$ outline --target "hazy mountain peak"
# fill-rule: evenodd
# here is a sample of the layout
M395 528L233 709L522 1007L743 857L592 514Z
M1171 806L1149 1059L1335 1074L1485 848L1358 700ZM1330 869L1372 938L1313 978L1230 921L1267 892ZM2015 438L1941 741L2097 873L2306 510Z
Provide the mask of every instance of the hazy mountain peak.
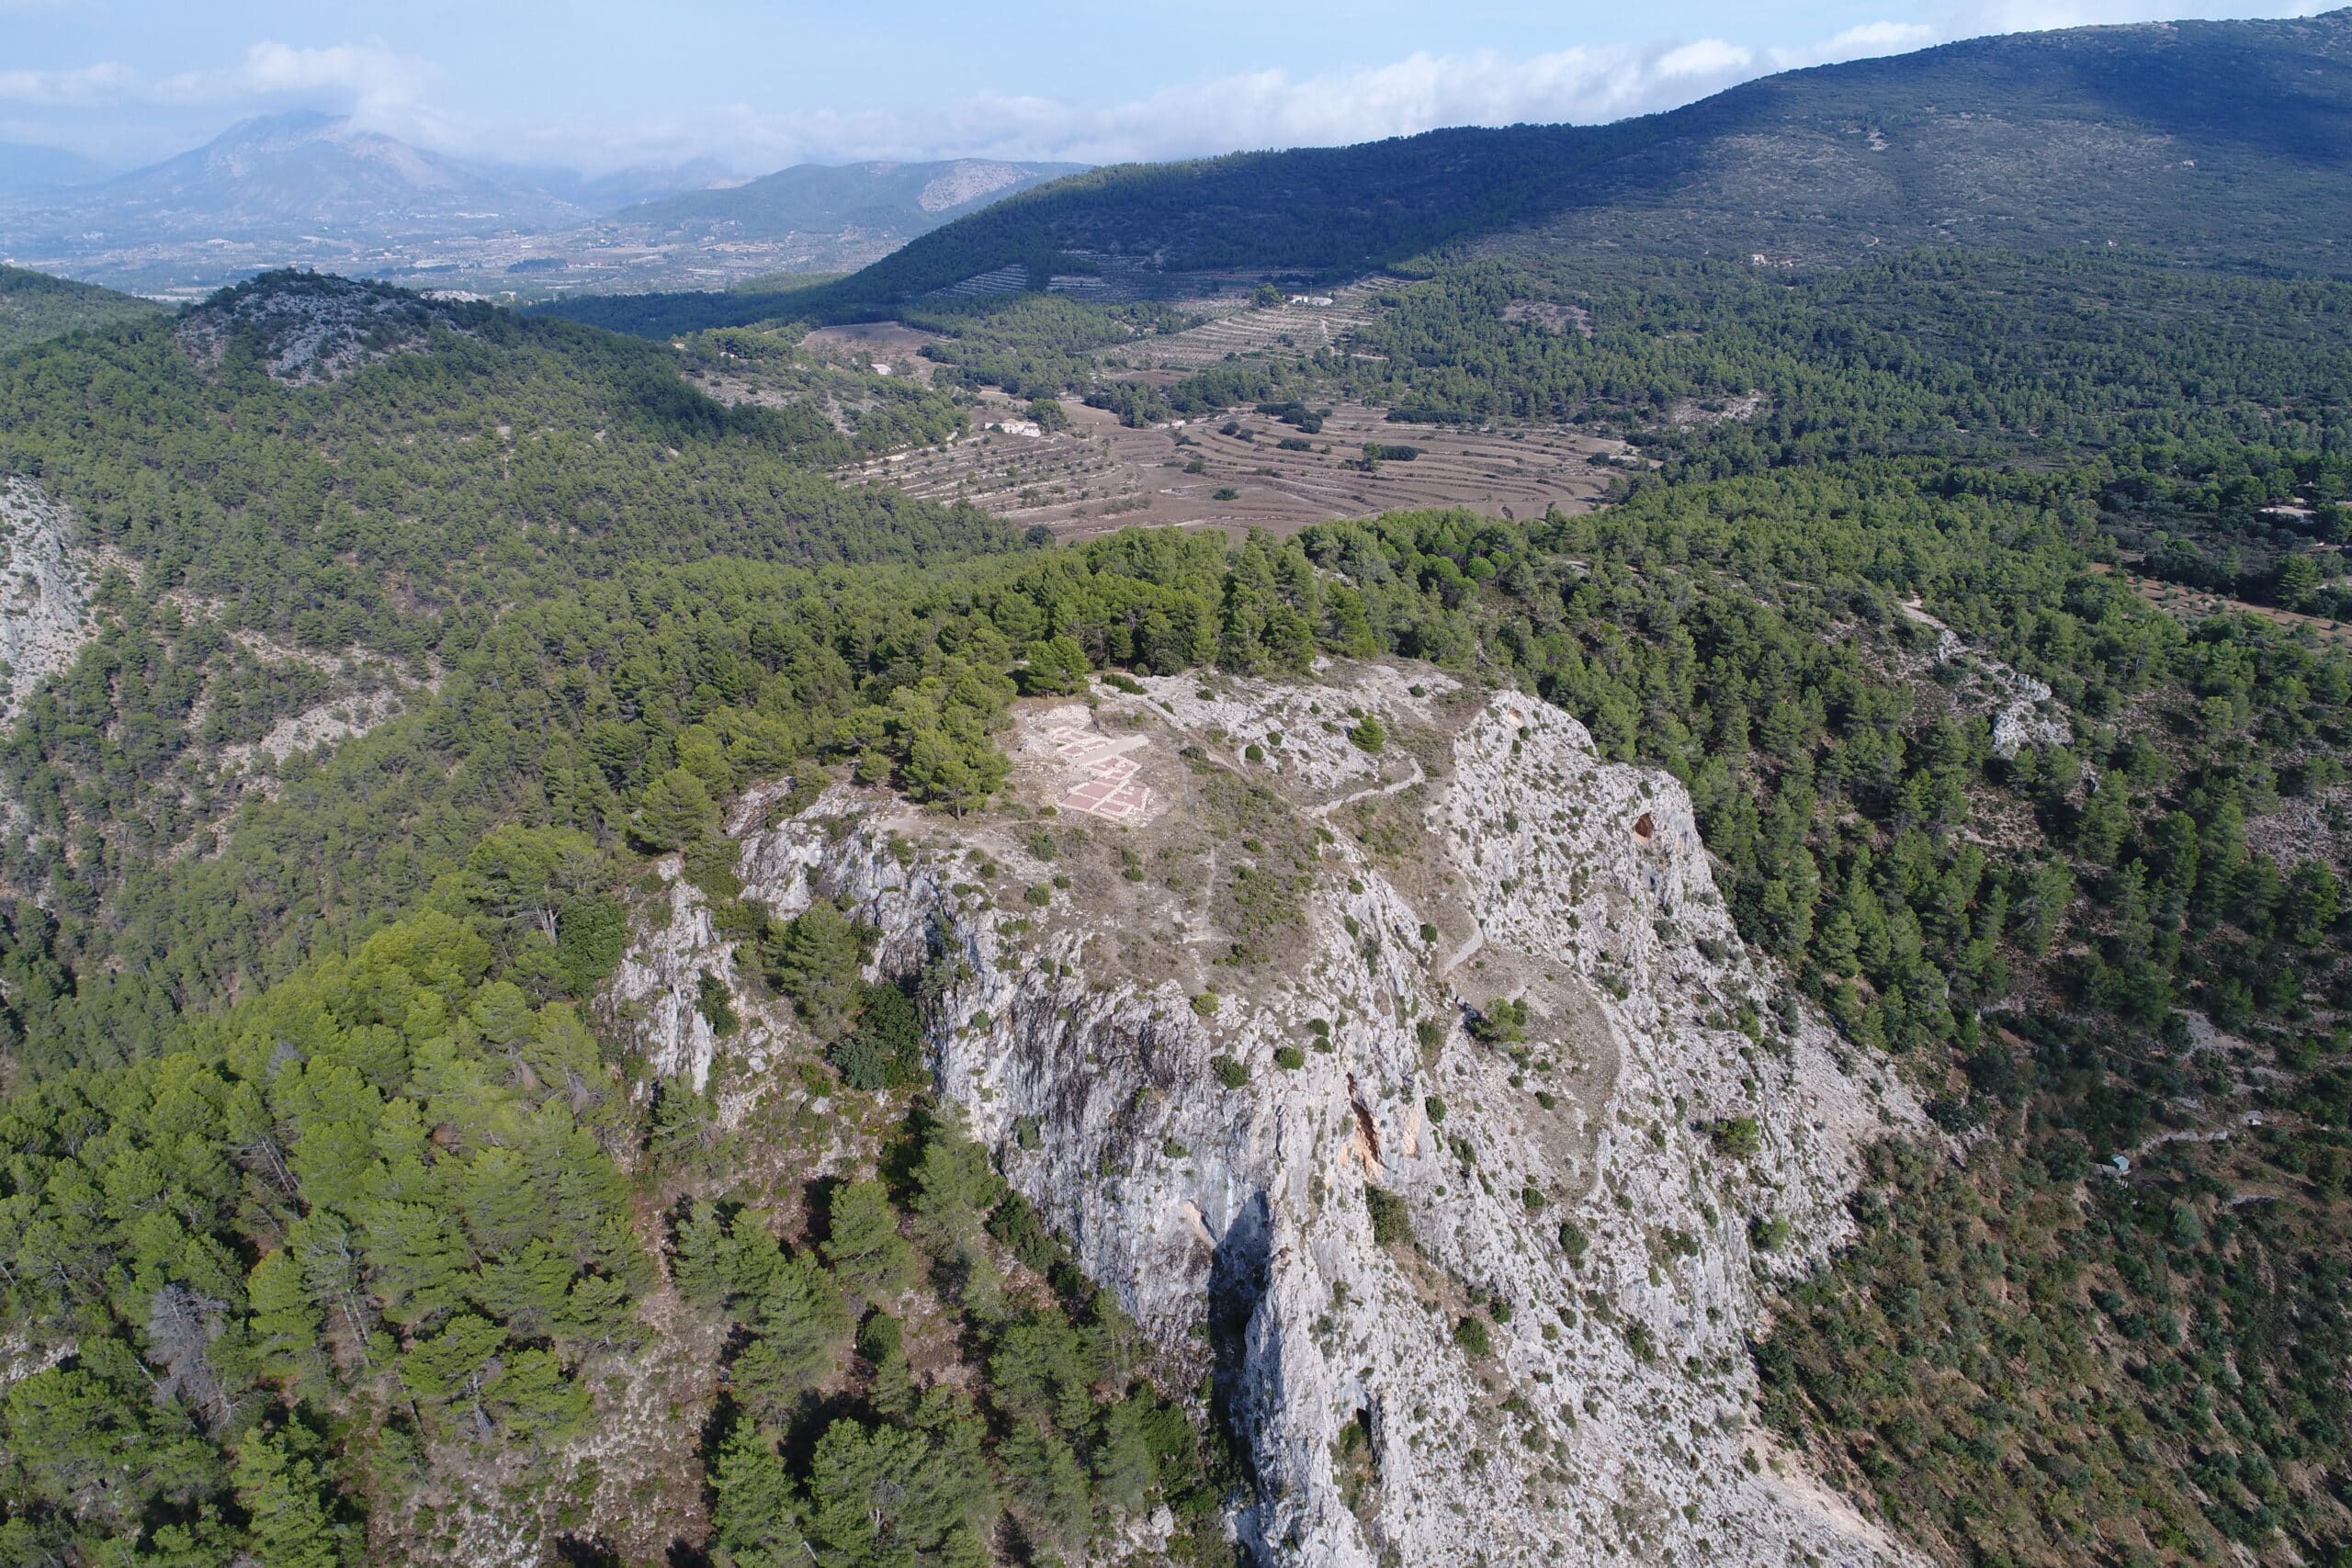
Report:
M1001 197L1076 171L1081 165L967 159L920 163L873 161L844 165L797 164L725 189L689 192L624 209L621 219L685 232L726 232L731 236L763 237L836 231L845 226L910 238Z

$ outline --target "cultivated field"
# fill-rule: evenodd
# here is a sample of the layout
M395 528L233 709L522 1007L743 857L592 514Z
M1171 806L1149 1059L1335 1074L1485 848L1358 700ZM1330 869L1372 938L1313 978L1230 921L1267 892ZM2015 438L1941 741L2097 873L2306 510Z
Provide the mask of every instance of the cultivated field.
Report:
M1498 517L1532 518L1554 505L1567 512L1588 511L1621 468L1640 463L1624 445L1557 426L1444 428L1388 423L1380 409L1339 405L1311 438L1266 417L1245 412L1167 429L1126 429L1107 413L1066 400L1071 429L1041 438L986 430L947 446L898 454L838 471L843 481L892 483L921 498L970 502L1019 524L1045 524L1063 537L1083 537L1135 525L1194 525L1292 533L1320 521L1406 509L1459 505ZM1367 442L1416 446L1421 455L1412 461L1383 461L1371 471L1350 466ZM974 421L1019 417L1023 407L991 395ZM1308 441L1306 451L1278 449L1283 438Z
M811 331L803 337L797 346L816 356L863 372L887 367L890 374L909 375L928 385L936 367L934 362L921 357L920 351L924 344L944 341L936 335L892 321L827 327Z
M1179 299L1180 307L1212 319L1186 332L1105 348L1097 356L1117 360L1135 368L1187 371L1223 361L1229 355L1263 353L1310 354L1319 349L1343 349L1347 334L1371 319L1378 294L1396 286L1398 280L1376 275L1332 292L1329 306L1287 303L1264 309L1250 309L1242 299L1230 295Z

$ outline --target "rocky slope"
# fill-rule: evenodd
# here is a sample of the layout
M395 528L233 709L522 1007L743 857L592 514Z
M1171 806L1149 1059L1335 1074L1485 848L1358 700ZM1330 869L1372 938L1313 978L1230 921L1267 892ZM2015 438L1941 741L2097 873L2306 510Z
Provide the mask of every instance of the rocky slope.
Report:
M99 568L95 557L72 544L70 520L34 480L11 476L0 484L0 561L5 561L6 591L0 597L0 724L13 718L34 687L44 678L68 666L91 634L86 592Z
M1668 776L1600 761L1577 722L1527 695L1468 691L1419 666L1330 670L1314 686L1184 678L1023 707L1007 804L960 821L842 784L789 816L781 795L752 796L735 820L746 893L785 917L829 896L880 931L876 974L923 973L934 1082L1151 1337L1170 1388L1204 1388L1255 1472L1232 1522L1261 1562L1321 1565L1633 1561L1893 1562L1907 1558L1753 1429L1748 1336L1775 1282L1813 1267L1844 1235L1859 1145L1918 1122L1917 1106L1886 1069L1844 1043L1744 952L1715 891L1683 791ZM812 1076L785 1070L811 1045L718 935L696 890L676 882L616 977L615 1007L666 1071L710 1087L732 1115L762 1099L815 1096ZM726 982L741 1028L722 1041L696 1005L704 973Z

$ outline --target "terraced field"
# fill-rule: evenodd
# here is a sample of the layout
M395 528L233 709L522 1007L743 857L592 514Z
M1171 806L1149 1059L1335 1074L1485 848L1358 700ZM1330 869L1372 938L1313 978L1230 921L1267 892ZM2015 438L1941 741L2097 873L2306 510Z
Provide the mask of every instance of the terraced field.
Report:
M1314 437L1247 411L1177 427L1139 430L1122 427L1111 414L1066 400L1071 428L1049 436L1025 436L987 430L945 446L899 453L838 471L843 481L893 484L920 498L968 501L1022 525L1045 525L1061 537L1083 537L1134 525L1199 525L1290 533L1324 520L1421 507L1463 506L1498 517L1539 517L1549 506L1571 513L1590 509L1612 476L1643 461L1623 444L1557 426L1439 429L1388 423L1382 410L1357 405L1337 406ZM1418 447L1414 460L1356 468L1365 442ZM1021 412L1011 400L990 397L974 423ZM1281 450L1283 438L1306 441L1309 450Z
M1373 318L1379 294L1398 285L1397 279L1376 275L1332 292L1330 305L1285 304L1261 309L1250 308L1234 295L1181 299L1176 302L1184 310L1212 317L1198 327L1139 344L1124 344L1102 351L1102 358L1114 358L1135 368L1186 371L1223 361L1228 356L1267 353L1310 354L1319 349L1343 349L1350 334Z

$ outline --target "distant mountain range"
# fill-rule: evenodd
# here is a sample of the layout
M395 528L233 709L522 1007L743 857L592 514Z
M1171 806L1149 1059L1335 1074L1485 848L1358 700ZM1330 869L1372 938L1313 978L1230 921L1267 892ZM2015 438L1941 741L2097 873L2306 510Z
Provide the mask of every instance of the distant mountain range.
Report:
M690 281L706 287L763 272L850 270L921 233L1079 166L978 161L793 167L742 184L711 161L633 169L599 176L491 167L431 152L334 116L295 112L244 120L199 148L119 175L54 149L0 145L0 255L40 269L144 292L191 295L266 268L295 265L463 289L616 288Z
M2007 36L1762 78L1675 111L1605 125L1445 130L1372 144L1101 169L1001 202L921 237L856 276L800 300L794 308L867 314L947 287L1025 265L1034 285L1054 271L1092 270L1130 289L1153 292L1174 274L1238 268L1338 278L1405 264L1442 247L1513 244L1595 254L1711 255L1806 266L1924 243L2156 245L2190 259L2352 272L2352 9L2296 20L2155 24Z
M78 184L88 170L0 147L0 259L143 293L191 295L264 267L298 265L447 289L547 300L588 294L695 293L685 316L648 300L646 321L713 323L708 294L770 273L863 272L792 300L792 311L869 316L960 284L1086 286L1098 294L1167 292L1208 271L1330 280L1462 247L1531 247L1587 254L1714 256L1807 267L1920 244L2153 245L2194 262L2352 272L2352 10L2290 20L2169 23L2005 36L1762 78L1674 111L1606 125L1447 130L1384 142L1093 170L993 161L798 166L735 185L710 164L635 170L594 180L467 164L322 115L247 120L204 147L130 174ZM778 301L752 293L716 310L757 320Z
M323 114L294 113L244 120L204 146L85 188L63 193L50 211L76 230L111 231L137 240L178 236L384 231L398 226L424 231L473 231L489 222L512 227L548 227L577 222L591 214L545 193Z
M102 181L112 172L105 164L65 150L28 143L0 141L0 200L51 193Z
M838 166L801 164L731 187L683 193L626 208L616 217L623 222L641 222L662 230L708 237L778 238L790 233L831 233L853 230L911 238L1019 192L1086 167L1069 164L1015 164L989 159L922 163L874 162Z

